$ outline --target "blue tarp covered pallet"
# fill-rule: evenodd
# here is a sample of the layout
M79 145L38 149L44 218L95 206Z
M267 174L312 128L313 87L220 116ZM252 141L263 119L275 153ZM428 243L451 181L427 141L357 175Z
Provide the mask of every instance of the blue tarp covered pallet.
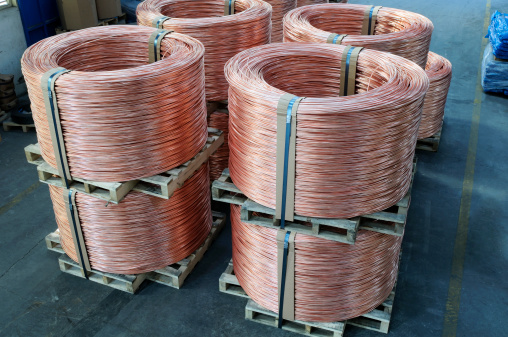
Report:
M485 49L482 64L482 85L485 92L503 93L508 96L508 15L496 11L491 18L491 23L489 27L489 32L488 37L490 42Z

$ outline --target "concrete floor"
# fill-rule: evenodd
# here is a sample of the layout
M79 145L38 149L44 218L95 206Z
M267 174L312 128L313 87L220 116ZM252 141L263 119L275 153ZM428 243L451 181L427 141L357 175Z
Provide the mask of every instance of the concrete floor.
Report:
M391 336L507 336L505 325L508 316L508 216L507 199L508 177L505 173L508 166L508 98L483 94L478 86L478 69L480 65L485 12L497 9L508 13L507 3L502 0L435 0L421 1L369 0L362 3L390 6L418 12L430 18L435 26L431 50L450 58L455 70L448 102L441 145L438 153L418 153L419 159L403 250L401 269L390 330ZM0 230L0 336L297 336L292 334L243 320L246 300L218 293L218 279L231 257L231 238L229 229L224 231L187 280L183 288L178 290L155 284L144 285L138 295L131 295L59 272L56 253L45 250L44 236L56 228L47 186L38 182L35 168L25 162L23 146L36 142L35 133L3 132L0 146ZM348 326L345 336L382 336L375 332Z

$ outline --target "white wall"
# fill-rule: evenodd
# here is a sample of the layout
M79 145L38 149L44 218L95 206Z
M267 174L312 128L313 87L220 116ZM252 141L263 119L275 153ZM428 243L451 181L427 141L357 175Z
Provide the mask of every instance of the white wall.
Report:
M0 73L5 74L15 74L15 85L18 96L26 93L26 86L22 77L20 61L22 55L26 48L26 43L18 7L10 7L5 9L0 9Z

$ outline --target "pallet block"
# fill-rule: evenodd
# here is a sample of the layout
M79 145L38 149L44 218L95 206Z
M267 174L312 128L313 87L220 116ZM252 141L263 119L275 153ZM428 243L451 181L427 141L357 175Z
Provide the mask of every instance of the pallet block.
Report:
M116 274L92 270L88 275L89 280L98 283L123 291L134 294L145 280L156 282L177 289L181 288L185 280L200 260L224 227L226 222L226 215L218 212L212 212L213 220L213 224L210 233L202 245L193 253L186 258L176 263L161 269L141 274L133 275L126 275ZM63 251L60 241L58 230L46 236L46 243L48 250L63 253L58 260L61 271L73 275L84 278L84 272L78 263L69 258Z
M175 168L157 175L136 180L124 182L97 182L74 177L70 187L82 193L113 203L118 203L132 190L140 192L165 199L169 199L173 195L174 191L182 186L186 180L192 176L224 142L224 136L222 131L212 128L208 128L208 136L207 141L203 149L189 161ZM28 162L37 166L39 180L47 184L60 187L64 187L62 180L58 175L58 171L43 160L39 144L33 144L25 147L25 154Z

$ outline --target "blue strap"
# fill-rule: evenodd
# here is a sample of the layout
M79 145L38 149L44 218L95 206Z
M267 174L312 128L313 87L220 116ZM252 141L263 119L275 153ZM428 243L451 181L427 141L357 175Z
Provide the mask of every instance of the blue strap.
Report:
M160 54L157 53L157 50L158 40L161 35L166 33L166 31L160 31L156 36L154 40L154 54L155 62L160 60Z
M79 242L79 235L77 226L73 207L72 196L72 190L69 190L68 199L72 223L76 237L77 249L79 254L80 262L81 260L81 265L84 271L85 278L88 279L88 274L84 267L85 265L84 259L80 243Z
M347 96L348 88L348 82L350 62L350 58L354 48L350 48L347 55L346 63L345 76L344 91L344 95Z
M50 106L55 133L56 139L60 139L59 130L57 124L55 108L53 100L53 94L51 86L52 84L52 79L57 75L68 70L62 69L52 74L48 79L48 95ZM58 154L62 167L65 167L66 165L63 158L63 153L60 142L57 140ZM66 174L66 169L62 169L63 176L67 190L69 187L69 183L68 178Z
M233 14L232 11L232 0L229 0L229 15ZM233 11L234 13L234 9L233 7Z
M291 233L292 232L288 231L285 236L284 242L283 263L282 267L281 284L279 299L278 327L279 329L282 327L283 319L283 310L284 298L285 286L287 266L288 251L289 245L289 238Z
M157 21L156 28L158 29L160 28L160 24L170 18L167 18L169 17L164 16L162 17Z
M287 111L286 126L285 148L284 155L284 170L283 177L282 196L281 215L281 219L280 228L285 229L285 213L286 209L287 187L288 161L289 161L289 149L291 133L291 124L292 114L291 116L293 106L296 101L300 97L294 96L288 105Z
M336 42L338 39L340 35L336 35L333 40L332 43L335 44L336 44Z
M372 17L375 6L372 6L371 10L370 8L369 18L368 31L368 35L372 35L370 34L371 30L372 22Z

